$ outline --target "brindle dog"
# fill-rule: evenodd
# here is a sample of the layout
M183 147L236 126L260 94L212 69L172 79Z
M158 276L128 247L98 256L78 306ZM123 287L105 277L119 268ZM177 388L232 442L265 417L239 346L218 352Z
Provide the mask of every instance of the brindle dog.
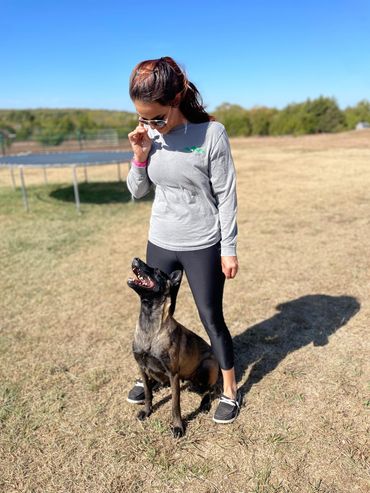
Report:
M138 419L143 420L152 414L152 388L154 383L170 384L172 393L173 436L178 437L184 436L184 426L181 418L180 403L180 381L191 381L192 390L204 394L199 409L203 411L209 410L212 400L219 391L221 374L219 365L209 344L200 337L177 322L173 317L174 307L174 298L182 277L182 273L179 269L168 275L156 268L152 268L138 258L133 258L132 269L136 277L128 279L128 285L138 293L141 299L141 309L134 336L133 347L133 352L140 369L144 385L145 398L144 409L137 414Z

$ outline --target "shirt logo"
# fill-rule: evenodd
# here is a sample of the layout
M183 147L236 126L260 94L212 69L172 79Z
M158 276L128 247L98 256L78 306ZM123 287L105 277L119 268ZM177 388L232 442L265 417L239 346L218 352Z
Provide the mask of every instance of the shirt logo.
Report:
M205 150L201 148L196 146L191 146L193 147L186 147L182 150L185 152L194 153L192 152L199 153L205 153Z

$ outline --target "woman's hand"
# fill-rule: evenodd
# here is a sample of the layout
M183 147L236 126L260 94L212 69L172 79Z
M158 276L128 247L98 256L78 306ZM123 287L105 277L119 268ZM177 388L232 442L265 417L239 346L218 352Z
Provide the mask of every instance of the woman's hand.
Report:
M128 138L132 147L134 154L134 158L136 161L143 162L147 160L152 144L150 137L148 136L148 132L146 128L140 123L136 128L136 129L128 134Z
M235 277L237 273L238 269L238 261L237 256L221 256L221 260L222 270L224 274L227 279L231 279Z

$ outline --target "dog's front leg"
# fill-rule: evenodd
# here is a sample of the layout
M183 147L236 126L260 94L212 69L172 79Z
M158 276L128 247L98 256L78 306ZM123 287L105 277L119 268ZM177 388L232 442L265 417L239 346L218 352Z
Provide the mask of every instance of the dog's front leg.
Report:
M145 398L144 409L140 411L137 415L138 420L143 420L149 417L152 412L152 397L153 399L152 387L150 384L149 379L146 373L141 368L142 381L143 379Z
M172 396L172 406L173 428L173 433L174 437L178 438L184 436L184 429L181 417L180 400L180 385L179 376L177 372L175 375L171 375L170 377Z

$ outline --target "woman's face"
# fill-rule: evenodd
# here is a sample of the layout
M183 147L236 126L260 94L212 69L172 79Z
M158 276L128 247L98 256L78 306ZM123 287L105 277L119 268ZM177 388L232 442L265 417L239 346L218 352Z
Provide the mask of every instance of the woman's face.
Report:
M160 133L165 134L169 132L174 127L186 121L186 120L180 111L178 107L172 106L165 106L155 102L143 102L135 99L134 104L139 118L139 122L149 125Z

